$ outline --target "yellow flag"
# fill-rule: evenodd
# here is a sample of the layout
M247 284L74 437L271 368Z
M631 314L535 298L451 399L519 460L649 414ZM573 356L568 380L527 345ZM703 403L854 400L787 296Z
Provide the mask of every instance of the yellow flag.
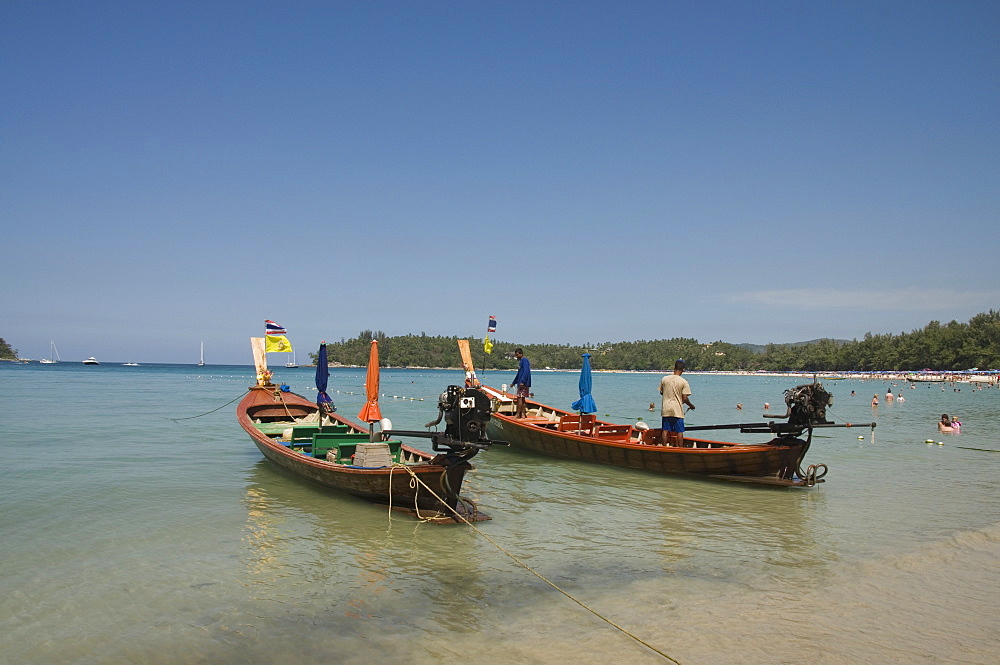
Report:
M292 346L287 337L279 335L267 335L265 338L265 352L270 353L277 352L290 353L293 351Z
M484 350L486 354L491 354L494 346L486 334L484 341Z

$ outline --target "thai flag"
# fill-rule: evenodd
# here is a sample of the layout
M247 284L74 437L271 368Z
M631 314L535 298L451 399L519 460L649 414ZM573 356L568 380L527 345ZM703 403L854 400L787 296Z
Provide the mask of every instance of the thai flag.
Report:
M287 333L286 329L274 322L270 320L265 320L266 334L269 335L284 335Z
M490 316L489 319L487 333L494 333L496 330L496 325L497 325L495 316Z

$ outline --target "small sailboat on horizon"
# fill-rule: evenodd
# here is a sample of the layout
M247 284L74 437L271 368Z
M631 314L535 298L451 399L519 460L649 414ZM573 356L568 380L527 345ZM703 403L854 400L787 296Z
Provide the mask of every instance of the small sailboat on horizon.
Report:
M197 362L197 366L203 366L205 365L204 358L204 342L202 341L200 345L200 359L198 363Z
M59 356L58 351L55 344L53 340L50 340L50 355L48 359L43 358L38 361L42 364L55 364L61 360Z

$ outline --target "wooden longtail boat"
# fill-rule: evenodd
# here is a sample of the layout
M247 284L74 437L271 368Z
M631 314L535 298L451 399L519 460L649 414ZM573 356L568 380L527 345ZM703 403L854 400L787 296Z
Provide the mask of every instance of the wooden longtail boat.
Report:
M370 421L369 426L356 423L336 413L326 392L326 346L321 344L317 374L317 403L269 382L271 374L267 369L262 338L252 338L259 384L251 387L237 407L237 420L266 459L279 469L327 488L404 511L432 521L479 521L491 519L460 494L466 472L473 468L469 460L490 445L485 439L485 423L490 417L490 403L485 394L452 386L440 397L438 422L445 417L447 424L444 432L382 432L381 425L388 425L378 410L378 371L377 348L373 345L366 390L369 396L359 417ZM435 454L402 444L398 436L430 437ZM380 422L380 431L375 431L374 422Z
M454 521L450 508L461 512L469 521L489 519L485 514L470 509L459 496L466 471L473 468L468 459L479 450L474 448L467 454L456 452L428 453L403 444L398 440L379 440L372 445L369 429L335 413L323 413L321 425L317 404L296 393L283 391L274 385L252 386L238 406L237 420L266 459L278 468L327 488L427 518ZM375 455L375 461L355 464L360 447L370 459ZM422 482L411 484L411 474ZM444 505L432 493L443 498Z
M786 391L789 413L782 416L766 414L765 417L788 418L788 423L761 423L688 427L688 431L703 429L738 429L746 433L770 433L774 437L769 441L758 444L731 443L684 436L683 446L661 446L661 429L645 429L598 420L594 415L581 414L552 407L531 399L526 400L527 418L514 418L515 405L510 395L492 388L483 388L494 402L494 412L486 430L490 439L509 443L512 448L552 457L597 463L664 474L674 474L740 482L792 487L809 487L823 481L827 468L825 464L810 465L806 470L801 468L802 461L810 446L813 427L852 427L825 421L825 408L832 398L817 382ZM875 427L873 422L858 427Z

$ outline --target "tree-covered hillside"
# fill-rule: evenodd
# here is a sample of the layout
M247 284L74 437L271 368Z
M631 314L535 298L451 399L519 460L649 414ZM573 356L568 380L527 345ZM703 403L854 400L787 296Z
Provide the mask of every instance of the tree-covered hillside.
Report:
M936 369L952 370L1000 368L1000 310L975 315L968 323L932 321L923 328L908 333L876 335L869 333L861 340L842 341L825 339L793 344L769 344L759 351L739 345L719 341L707 343L685 338L646 341L587 343L583 345L521 344L494 340L494 351L488 355L483 352L482 339L474 338L471 343L476 366L491 369L515 369L513 350L520 345L535 368L577 369L582 365L581 353L591 352L593 369L648 370L664 371L671 368L676 358L684 358L692 370L782 370L815 371L855 370L863 371ZM456 337L429 336L425 334L388 337L381 331L364 330L353 339L327 344L330 362L348 365L366 365L371 339L378 339L381 364L387 366L457 367L461 364Z
M0 359L5 360L15 360L17 357L17 350L11 348L9 344L2 338L0 338Z

